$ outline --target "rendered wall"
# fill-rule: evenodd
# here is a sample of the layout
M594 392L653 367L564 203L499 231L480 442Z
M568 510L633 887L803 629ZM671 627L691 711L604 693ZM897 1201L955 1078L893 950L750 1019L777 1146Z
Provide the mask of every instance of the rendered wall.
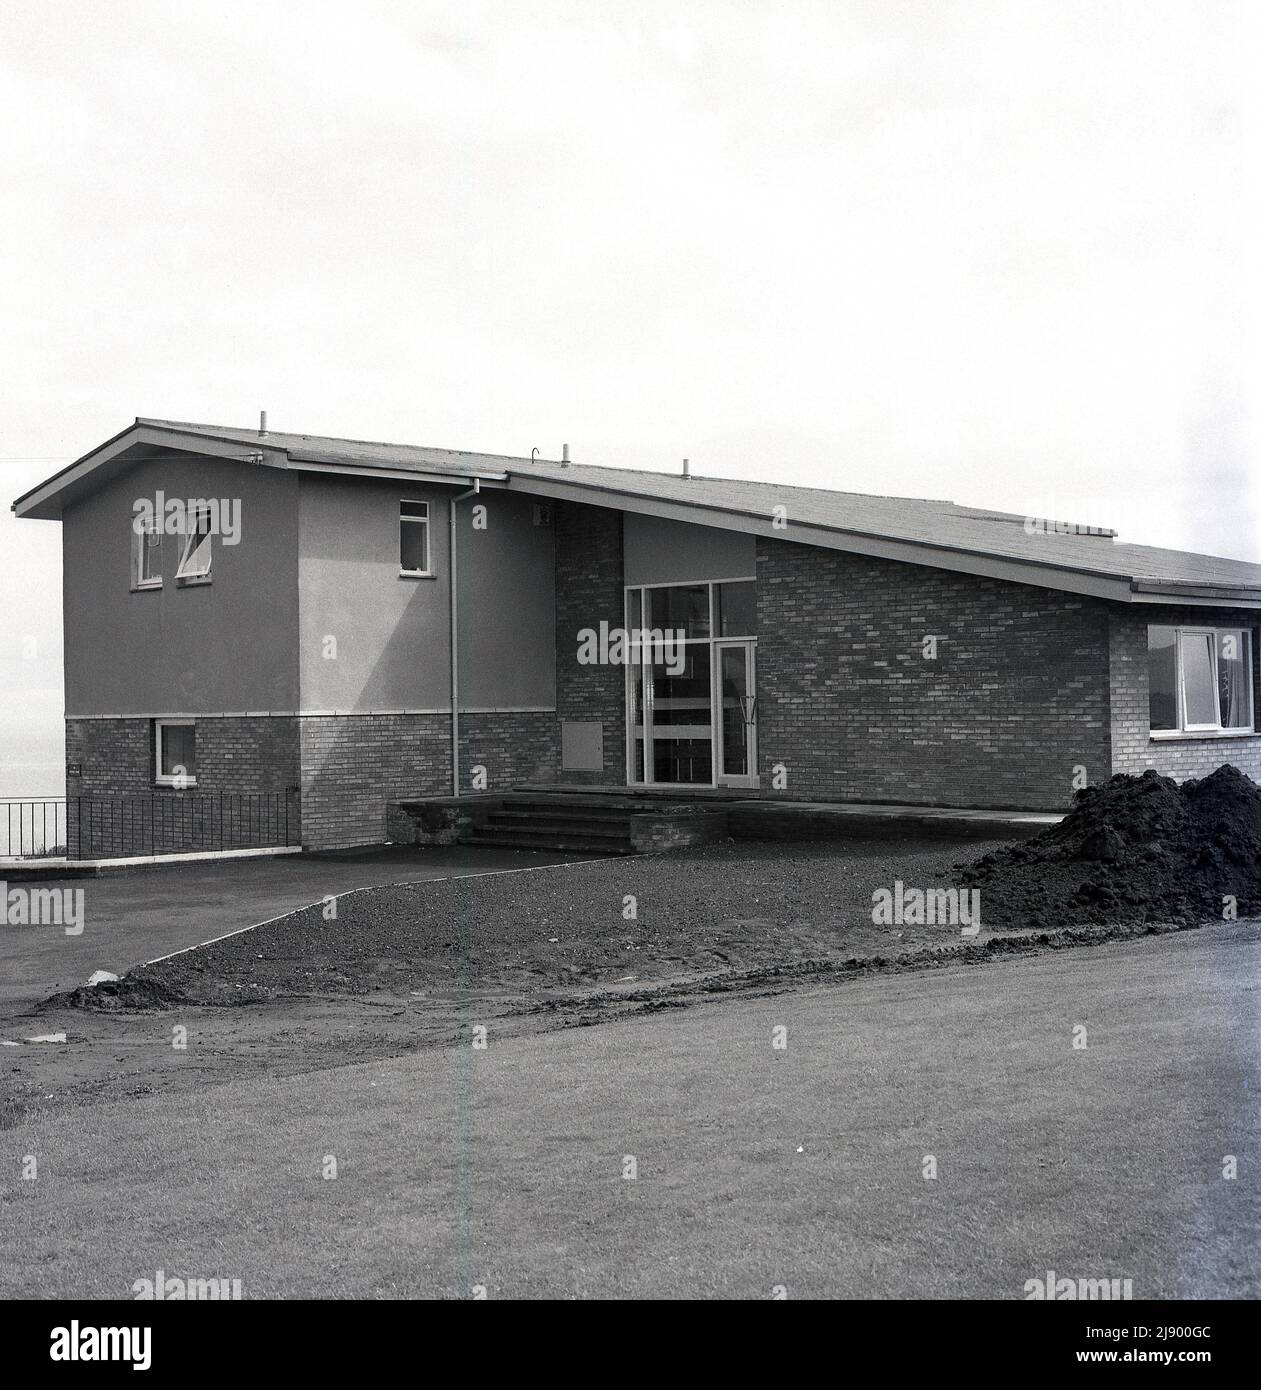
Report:
M756 540L752 535L626 512L623 531L625 585L653 584L754 577Z
M63 520L66 717L198 713L295 712L298 698L297 661L294 638L297 622L297 486L293 477L275 469L189 455L187 459L144 462L67 508ZM176 539L164 538L164 583L161 589L132 592L132 524L134 500L154 496L160 488L169 497L230 499L240 504L241 540L235 546L213 541L212 583L184 586L174 580Z

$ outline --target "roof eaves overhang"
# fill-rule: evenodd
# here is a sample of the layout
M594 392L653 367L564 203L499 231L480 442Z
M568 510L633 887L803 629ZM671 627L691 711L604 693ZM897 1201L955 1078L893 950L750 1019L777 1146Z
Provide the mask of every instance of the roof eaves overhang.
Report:
M268 445L262 436L255 445L137 423L128 427L15 500L10 507L16 516L40 519L60 519L65 498L77 494L92 474L108 466L139 445L168 449L188 454L215 457L279 468L287 467L284 452ZM127 467L146 461L141 457L124 461Z
M1252 588L1198 583L1184 583L1146 579L1133 579L1131 583L1131 601L1140 604L1174 604L1182 606L1242 607L1261 609L1261 590Z
M466 486L476 479L483 483L502 485L508 481L508 473L472 471L465 473L446 473L441 470L425 471L409 468L395 468L374 464L352 464L345 461L291 452L289 456L289 468L294 471L333 474L355 477Z
M609 500L604 504L618 509L820 547L975 575L1120 602L1132 602L1133 595L1128 577L1094 571L1053 566L1042 562L840 528L794 522L785 529L777 527L772 517L733 510L712 503L679 501L648 497L594 484L517 474L509 477L508 489L594 505L591 493Z

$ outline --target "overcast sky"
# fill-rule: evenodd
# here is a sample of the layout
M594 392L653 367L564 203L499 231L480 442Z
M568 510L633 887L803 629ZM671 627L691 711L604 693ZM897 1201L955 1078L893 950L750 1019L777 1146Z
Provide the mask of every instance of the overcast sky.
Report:
M576 461L712 473L962 501L1110 525L1124 538L1261 561L1258 34L1257 5L1216 0L873 0L487 4L366 1L336 3L6 0L0 13L1 266L0 715L44 720L59 696L60 563L56 523L14 522L6 503L140 414L247 425L266 407L272 428L514 453L572 451Z

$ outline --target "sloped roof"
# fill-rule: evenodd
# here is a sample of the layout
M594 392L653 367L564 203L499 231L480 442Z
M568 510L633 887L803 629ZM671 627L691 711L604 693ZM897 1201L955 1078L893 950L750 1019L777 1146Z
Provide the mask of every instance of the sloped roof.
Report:
M12 504L19 515L59 516L62 494L83 489L94 458L148 444L194 451L209 444L282 467L310 468L360 476L414 476L451 482L480 479L487 485L555 497L577 497L596 504L774 535L964 571L999 574L1044 586L1147 601L1192 599L1261 605L1261 564L1118 542L1111 531L1098 528L1063 533L1031 526L1026 517L940 499L891 497L741 480L672 474L377 442L139 418L134 425ZM776 508L785 508L787 529L771 527ZM1099 579L1101 586L1076 582L1072 577ZM1080 524L1083 518L1058 518Z

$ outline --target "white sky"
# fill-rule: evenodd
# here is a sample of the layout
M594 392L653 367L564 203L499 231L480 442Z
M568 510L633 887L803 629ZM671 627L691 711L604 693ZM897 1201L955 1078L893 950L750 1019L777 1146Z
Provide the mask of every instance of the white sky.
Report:
M508 3L6 0L0 15L0 482L0 718L60 699L58 526L11 519L8 501L139 414L251 425L264 407L274 428L525 454L569 442L577 461L722 474L955 500L1111 525L1126 539L1261 560L1259 7L1225 0L890 0ZM38 660L20 659L24 636L37 637Z

